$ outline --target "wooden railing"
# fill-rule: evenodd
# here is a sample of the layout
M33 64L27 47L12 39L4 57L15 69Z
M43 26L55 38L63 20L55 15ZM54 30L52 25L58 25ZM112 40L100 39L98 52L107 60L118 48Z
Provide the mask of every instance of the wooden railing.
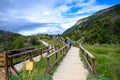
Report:
M0 80L7 80L8 77L7 72L8 74L7 70L8 72L7 67L7 57L6 59L7 56L5 52L4 52L0 54Z
M34 50L34 48L30 47L32 48L24 48L15 50L11 50L7 51L8 55L19 54L17 53L24 52L30 50Z
M88 51L81 46L81 45L80 43L80 48L82 55L85 60L85 62L86 62L88 67L89 67L92 72L93 76L94 75L96 74L95 65L95 57Z
M14 65L27 60L30 59L28 60L33 60L34 57L40 55L41 55L42 58L42 54L46 53L47 51L47 55L49 55L51 51L55 50L56 48L56 46L53 47L52 45L50 49L48 45L47 47L45 47L37 49L32 48L22 49L7 51L9 52L0 53L0 80L7 80L7 78L8 74L12 73L13 75L18 76L16 68L15 69Z
M46 57L47 63L47 71L46 69L45 73L49 73L54 66L58 64L58 63L62 58L68 51L69 49L69 45L66 44L65 46L58 50L57 50Z

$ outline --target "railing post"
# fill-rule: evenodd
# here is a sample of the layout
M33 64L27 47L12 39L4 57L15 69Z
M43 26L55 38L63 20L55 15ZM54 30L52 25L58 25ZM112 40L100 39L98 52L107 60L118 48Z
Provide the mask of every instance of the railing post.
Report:
M7 80L8 78L8 67L7 60L8 62L7 57L7 53L5 52L1 53L0 54L0 80Z
M82 48L81 50L82 54L84 54L84 50Z
M92 62L92 72L94 76L95 73L95 59L93 57Z
M49 45L47 48L47 54L49 55L50 54L49 49Z
M58 58L58 51L56 54L56 61ZM58 65L58 62L55 64Z
M49 69L50 66L50 58L47 57L47 63Z
M47 62L47 71L46 69L45 73L49 73L51 65L50 62L50 58L48 57L46 58Z
M64 47L62 50L62 57L64 54Z
M65 55L67 52L68 47L66 45L65 50Z
M89 63L88 57L88 54L86 52L86 58Z
M63 57L64 55L64 47L63 49Z
M83 56L87 64L87 68L88 66L91 70L93 75L97 74L96 73L95 66L95 57L90 53L86 50L80 45L80 48ZM90 57L90 61L89 59Z
M43 50L41 48L40 52L41 58L42 56L42 52Z
M8 79L8 53L7 52L3 53L5 54L5 61L6 61L5 65L5 69L6 73L5 71L6 76L6 80Z
M30 61L33 61L32 51L31 53L30 51L30 59L29 57Z
M17 71L13 64L13 60L12 62L13 57L8 58L10 59L10 62L9 65L10 63L9 67L10 71L14 76L18 76Z
M62 61L63 53L63 48L60 52L61 57L62 55L61 59Z

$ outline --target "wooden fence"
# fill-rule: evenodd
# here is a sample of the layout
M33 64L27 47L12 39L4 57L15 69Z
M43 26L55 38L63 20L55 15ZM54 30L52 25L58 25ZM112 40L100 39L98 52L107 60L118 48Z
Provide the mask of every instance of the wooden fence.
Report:
M88 51L81 46L81 45L80 43L80 48L82 55L86 62L88 67L89 67L92 72L93 76L94 75L96 74L95 65L95 57Z
M13 66L21 62L25 61L29 59L29 60L33 60L34 57L40 55L42 56L44 52L45 54L47 51L47 55L49 55L51 50L52 52L54 48L55 50L56 49L56 45L55 47L52 46L50 49L49 46L48 46L46 47L45 47L37 49L32 48L22 49L7 51L9 52L0 53L0 80L7 80L8 78L8 74L12 74L16 76L18 76L16 68Z
M49 73L54 66L57 65L60 60L61 58L62 60L62 58L68 51L70 47L68 47L70 46L66 44L65 46L58 50L57 50L46 57L47 63L47 67L48 67L46 71L45 72L45 73ZM52 57L53 57L53 58L52 59Z
M1 54L0 55L0 80L7 80L7 70L8 72L7 67L7 65L6 67L7 63L7 57L6 59L7 56L5 52Z

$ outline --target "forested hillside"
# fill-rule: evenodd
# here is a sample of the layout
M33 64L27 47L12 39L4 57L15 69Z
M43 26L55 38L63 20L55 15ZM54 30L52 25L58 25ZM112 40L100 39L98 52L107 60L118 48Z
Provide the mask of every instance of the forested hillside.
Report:
M7 51L8 50L12 50L22 48L26 48L38 46L38 47L42 46L42 44L39 40L38 36L36 35L26 36L20 35L20 34L7 31L0 30L0 52Z
M74 25L69 29L64 32L63 35L66 36L67 36L75 40L79 40L81 37L85 37L85 42L94 44L95 43L101 43L99 44L110 43L115 44L120 43L120 4L116 4L118 5L115 5L109 8L99 11L92 15L83 19L81 19Z

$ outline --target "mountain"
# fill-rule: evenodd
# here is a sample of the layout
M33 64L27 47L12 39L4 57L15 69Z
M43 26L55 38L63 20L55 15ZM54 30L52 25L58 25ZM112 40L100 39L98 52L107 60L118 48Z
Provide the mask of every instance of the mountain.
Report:
M120 4L116 4L118 5L115 5L106 9L101 10L90 16L79 20L78 19L77 23L63 33L64 36L67 36L75 40L79 40L81 37L85 37L85 42L94 44L95 43L103 43L101 44L108 43L120 43Z
M39 41L39 39L37 35L26 36L20 35L20 34L7 31L0 30L0 53L4 52L5 51L18 49L23 48L35 47L35 49L37 45L38 46L40 47L44 45Z
M22 36L22 35L15 33L7 31L0 30L0 43L12 40L15 38L13 37L21 36Z
M7 31L0 30L0 52L2 52L6 50L14 49L22 47L24 47L24 37L22 35L15 33Z

